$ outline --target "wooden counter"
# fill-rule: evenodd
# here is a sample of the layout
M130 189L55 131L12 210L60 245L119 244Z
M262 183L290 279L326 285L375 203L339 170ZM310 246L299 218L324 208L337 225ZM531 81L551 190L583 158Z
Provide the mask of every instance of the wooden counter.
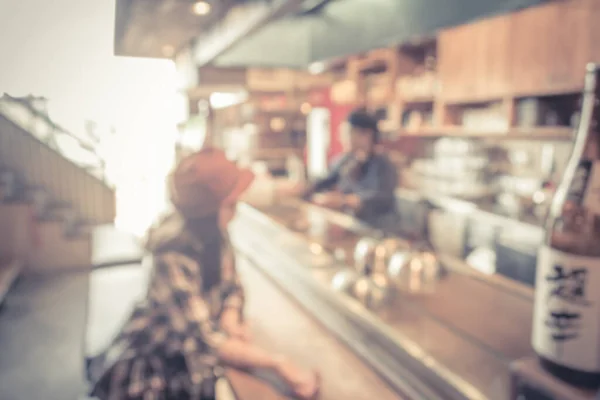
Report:
M246 258L237 256L237 266L247 292L246 316L250 322L256 342L265 349L286 355L306 367L317 369L321 372L323 379L322 400L338 400L342 399L363 400L377 399L384 400L400 399L384 382L355 355L302 309L296 303L255 268ZM265 397L247 394L238 394L241 400L267 399ZM254 383L249 383L257 390L265 390ZM245 379L237 373L236 379ZM235 390L235 383L231 383Z
M530 335L532 316L532 305L530 300L517 296L513 296L494 289L485 283L450 271L447 277L438 283L435 292L427 295L396 293L388 302L372 312L379 320L404 342L418 347L421 351L440 365L442 371L448 371L466 382L487 399L502 400L507 399L510 391L510 363L533 354L530 344ZM322 270L315 274L320 282L325 286L331 281L337 271Z
M505 400L510 394L510 363L533 354L530 344L532 303L531 290L517 284L513 287L504 280L491 278L477 273L458 260L441 260L448 273L438 283L433 293L418 295L398 292L388 301L376 309L370 309L351 297L332 291L331 280L336 273L350 268L330 255L315 248L332 240L329 235L359 238L366 232L356 231L340 235L337 228L328 227L327 216L325 212L320 217L315 209L291 212L287 218L280 206L271 218L267 209L263 212L249 208L242 212L235 228L240 251L254 253L264 271L285 286L287 292L307 297L303 304L321 318L334 318L333 312L353 324L353 328L341 321L338 328L333 322L329 328L339 336L356 330L354 338L344 340L350 342L356 351L365 350L374 364L382 361L380 373L395 371L397 380L418 381L436 392L439 399L482 399ZM309 226L294 230L293 218L307 218Z

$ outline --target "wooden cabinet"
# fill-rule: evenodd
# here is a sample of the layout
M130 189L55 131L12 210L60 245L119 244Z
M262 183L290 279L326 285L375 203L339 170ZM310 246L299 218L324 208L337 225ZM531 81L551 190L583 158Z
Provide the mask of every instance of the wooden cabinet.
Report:
M510 92L510 37L511 23L509 16L500 16L481 22L480 35L480 39L483 43L480 63L478 71L479 75L479 92L482 97L491 99L500 98Z
M508 17L501 16L446 30L440 34L438 50L438 69L441 86L441 97L446 101L474 101L497 98L505 94L507 90L508 72L509 38L510 25Z
M525 9L511 14L486 19L440 32L438 43L438 71L441 84L441 98L447 102L473 102L498 99L506 95L523 96L534 96L576 92L582 89L586 64L591 61L600 63L600 21L600 0L563 0Z
M546 76L548 72L548 64L550 60L550 42L553 28L548 21L554 17L554 6L546 6L530 8L511 14L511 30L510 45L511 49L510 74L512 90L515 95L526 95L536 93L546 85Z
M441 32L438 43L438 70L440 86L440 96L446 101L460 101L467 97L474 90L475 81L469 71L473 64L471 57L466 57L467 50L473 40L471 25L464 25Z
M587 40L589 41L590 45L590 54L589 61L591 62L600 63L600 0L586 0L589 4L589 14L588 18L591 29Z
M514 95L538 95L574 92L582 89L586 63L590 58L589 32L590 28L589 0L566 0L561 2L553 3L520 11L511 15L511 83Z
M591 2L587 0L564 0L555 5L554 24L556 28L551 37L549 71L546 77L548 90L555 93L569 92L581 90L584 84L585 68L591 57L590 33L592 22L589 6Z

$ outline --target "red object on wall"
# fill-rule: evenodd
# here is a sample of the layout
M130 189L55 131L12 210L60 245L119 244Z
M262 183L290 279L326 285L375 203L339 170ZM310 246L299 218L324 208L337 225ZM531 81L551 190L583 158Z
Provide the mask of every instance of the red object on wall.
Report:
M347 118L350 113L355 109L355 105L349 104L334 104L332 103L330 107L331 115L331 143L329 155L329 161L343 152L341 137L341 128L342 124Z

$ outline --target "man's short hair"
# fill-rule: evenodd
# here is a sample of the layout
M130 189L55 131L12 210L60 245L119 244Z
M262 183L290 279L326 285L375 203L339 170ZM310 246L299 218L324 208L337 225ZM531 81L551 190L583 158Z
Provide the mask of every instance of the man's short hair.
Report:
M373 140L375 144L379 140L379 136L378 123L377 119L369 113L363 109L357 109L350 114L347 119L350 125L353 127L370 130L373 134Z

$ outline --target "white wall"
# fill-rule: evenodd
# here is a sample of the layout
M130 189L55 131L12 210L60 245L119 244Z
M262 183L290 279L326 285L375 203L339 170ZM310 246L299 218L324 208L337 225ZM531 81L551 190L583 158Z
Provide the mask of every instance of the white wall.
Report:
M163 182L173 160L173 145L177 135L176 124L181 116L175 93L176 79L174 63L162 60L119 58L113 56L114 0L0 0L0 90L17 96L31 94L49 97L49 111L52 118L69 130L80 131L84 129L84 119L91 119L117 128L117 135L112 146L109 168L118 183L118 222L127 229L140 232L166 203Z

